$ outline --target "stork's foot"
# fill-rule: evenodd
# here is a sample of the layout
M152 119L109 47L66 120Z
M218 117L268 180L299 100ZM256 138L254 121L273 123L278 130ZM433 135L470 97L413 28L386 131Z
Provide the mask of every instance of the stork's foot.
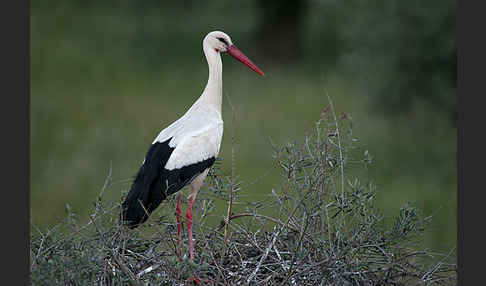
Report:
M201 283L201 280L197 278L193 275L187 279L186 282L189 283L193 282L194 283L198 285Z

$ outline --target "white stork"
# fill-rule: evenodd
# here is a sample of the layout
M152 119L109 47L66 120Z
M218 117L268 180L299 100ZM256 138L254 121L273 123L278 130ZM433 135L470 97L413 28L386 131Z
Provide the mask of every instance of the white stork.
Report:
M223 133L223 122L221 114L222 104L222 63L220 54L225 52L241 62L259 74L264 76L263 72L236 47L228 35L220 31L214 31L207 34L203 41L203 49L209 66L209 75L207 84L202 94L182 117L161 131L152 143L138 172L127 196L122 205L122 220L129 228L134 228L146 221L150 213L156 209L164 199L189 185L191 190L188 200L188 208L186 214L186 220L188 232L190 259L194 261L194 253L192 231L192 222L193 216L192 209L195 198L210 168L214 163L219 151ZM178 227L178 246L177 255L181 258L180 240L181 234L181 194L179 194L176 212Z

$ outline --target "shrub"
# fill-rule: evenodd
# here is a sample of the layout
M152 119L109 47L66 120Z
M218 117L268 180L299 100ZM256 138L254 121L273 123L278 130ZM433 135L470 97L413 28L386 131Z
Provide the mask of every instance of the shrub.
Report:
M336 115L332 103L322 113L313 133L304 137L302 143L290 142L282 146L274 146L274 159L282 174L282 188L269 190L267 197L260 201L240 202L241 182L235 182L236 176L222 176L218 163L211 171L206 186L200 192L196 203L197 209L194 224L196 260L192 263L186 258L178 262L176 251L175 217L171 211L175 205L174 197L164 202L144 225L132 231L121 226L119 220L120 202L104 203L102 199L104 191L112 185L110 174L93 208L89 223L82 225L67 206L67 219L46 232L38 230L31 237L31 277L33 285L112 285L116 284L145 285L180 285L193 274L207 285L398 285L424 284L431 285L455 284L456 276L455 257L450 253L445 255L420 248L420 240L431 218L423 216L419 209L412 204L405 204L391 223L387 223L384 217L374 205L376 186L371 182L364 182L347 174L351 165L366 167L373 162L370 154L359 146L359 140L353 136L351 119L347 114ZM245 210L235 213L229 208L230 218L214 213L217 200L235 201ZM223 218L220 225L213 225L210 220L215 216Z

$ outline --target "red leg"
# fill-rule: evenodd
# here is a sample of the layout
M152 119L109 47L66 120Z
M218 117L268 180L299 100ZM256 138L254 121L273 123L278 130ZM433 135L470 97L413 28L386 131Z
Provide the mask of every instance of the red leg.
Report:
M193 276L195 275L192 276L187 279L186 278L186 282L194 282L194 283L199 285L201 282L201 280L195 277Z
M192 230L193 214L192 209L194 201L194 196L190 196L189 199L188 208L186 214L186 220L188 232L189 247L190 255L190 260L193 261L194 261L194 250L193 241Z
M182 215L181 208L181 198L182 194L179 194L178 196L178 200L176 208L177 227L177 254L179 258L179 260L182 260L181 253L181 246L180 248L181 240L181 233L182 229L181 224L181 213Z

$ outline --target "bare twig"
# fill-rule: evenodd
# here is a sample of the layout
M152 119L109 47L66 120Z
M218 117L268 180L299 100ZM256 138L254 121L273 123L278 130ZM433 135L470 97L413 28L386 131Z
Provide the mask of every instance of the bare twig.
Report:
M226 94L230 107L231 105L232 113L232 162L231 185L229 197L227 214L226 219L224 231L224 249L226 249L227 240L228 234L228 226L230 222L231 210L232 209L233 197L235 174L235 131L236 117L236 113L234 108L228 95Z
M270 250L273 246L282 228L281 228L276 232L275 233L276 227L275 225L274 227L273 236L271 241L266 248L264 253L261 257L257 266L248 278L246 282L249 284L251 282L258 272L263 262L267 257Z

